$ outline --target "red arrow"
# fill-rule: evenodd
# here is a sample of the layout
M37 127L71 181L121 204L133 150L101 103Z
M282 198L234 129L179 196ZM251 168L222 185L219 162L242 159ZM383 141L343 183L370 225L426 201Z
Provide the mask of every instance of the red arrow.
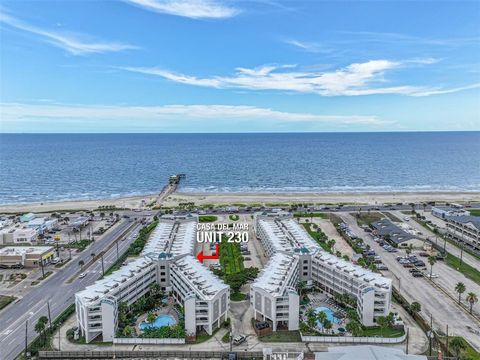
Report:
M202 264L204 259L219 259L219 245L217 242L215 253L214 253L211 255L204 255L203 251L201 251L197 254L197 258Z

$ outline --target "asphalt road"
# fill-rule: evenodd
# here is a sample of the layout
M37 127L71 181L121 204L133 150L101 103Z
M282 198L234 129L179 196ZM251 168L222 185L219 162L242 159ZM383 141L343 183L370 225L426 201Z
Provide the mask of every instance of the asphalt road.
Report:
M80 271L78 261L83 260L86 264L91 258L91 253L100 254L110 244L116 240L132 225L132 229L125 236L125 240L119 242L119 254L123 253L134 239L132 234L141 228L141 224L122 219L120 223L96 241L73 261L68 263L57 273L44 280L40 286L34 288L19 301L0 312L0 360L13 360L25 347L25 324L28 319L27 339L29 343L38 335L33 329L40 316L48 316L47 303L49 301L52 321L74 301L74 294L78 291L95 282L102 274L101 261L97 260L85 271L87 275L82 279L75 278L70 284L66 282ZM104 254L104 263L105 271L116 259L116 245Z
M402 253L388 253L374 241L370 234L366 233L357 225L356 221L352 215L345 213L339 214L347 225L373 249L377 254L381 256L383 263L388 267L389 271L383 272L387 277L392 278L394 285L409 302L418 301L422 307L421 313L427 320L432 316L434 328L444 333L448 323L450 335L457 335L462 336L466 339L478 350L480 350L480 337L469 330L468 327L480 330L480 323L459 307L457 303L440 290L432 285L426 278L415 278L395 259ZM450 268L449 274L456 271ZM434 272L437 270L434 265Z

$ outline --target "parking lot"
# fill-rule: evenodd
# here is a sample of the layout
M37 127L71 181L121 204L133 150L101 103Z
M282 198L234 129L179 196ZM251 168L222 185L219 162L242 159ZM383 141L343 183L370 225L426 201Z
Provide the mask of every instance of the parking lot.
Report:
M409 302L417 301L421 304L423 317L429 319L431 314L434 327L444 333L448 324L451 332L464 337L480 350L480 339L474 331L480 329L480 323L473 318L468 312L460 308L455 300L455 295L452 299L444 293L443 288L449 288L449 293L454 294L455 284L460 281L464 282L473 292L478 291L478 287L473 284L461 274L440 261L433 266L433 271L439 278L433 279L433 283L425 277L414 277L409 271L412 267L404 267L396 257L406 256L405 250L399 250L395 252L388 252L383 247L373 240L373 237L358 226L354 217L342 212L341 217L355 233L381 257L383 263L388 267L389 271L383 271L385 276L392 278L394 285ZM424 272L429 271L429 263L423 260L427 266ZM474 310L478 312L478 303ZM439 289L435 284L442 285ZM416 258L421 258L418 254Z

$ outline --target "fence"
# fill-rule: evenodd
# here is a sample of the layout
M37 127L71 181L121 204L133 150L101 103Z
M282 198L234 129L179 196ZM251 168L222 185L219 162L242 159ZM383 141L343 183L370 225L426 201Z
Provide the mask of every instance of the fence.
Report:
M228 359L228 352L204 351L114 351L39 351L39 359L46 360L74 360L78 359L91 360L114 359L173 359ZM263 352L236 352L236 359L263 359Z
M406 333L400 337L393 338L375 337L364 337L342 336L309 336L301 335L302 341L305 342L311 342L334 343L361 344L395 344L403 342L406 338Z
M150 344L154 345L167 344L185 344L185 338L114 338L113 341L114 344Z

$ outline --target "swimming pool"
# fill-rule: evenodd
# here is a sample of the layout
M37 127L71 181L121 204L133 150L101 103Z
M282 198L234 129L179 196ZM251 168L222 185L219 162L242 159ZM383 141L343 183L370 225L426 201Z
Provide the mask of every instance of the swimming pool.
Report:
M327 319L333 323L338 324L340 323L340 318L336 317L334 313L330 308L326 307L319 307L315 308L315 310L316 313L322 312L322 311L326 313ZM319 323L317 320L317 325L319 325Z
M152 327L158 328L159 327L175 325L177 323L175 319L171 315L161 314L156 318L154 322L150 323L149 323L145 321L141 322L139 326L141 330L144 330L145 328Z

